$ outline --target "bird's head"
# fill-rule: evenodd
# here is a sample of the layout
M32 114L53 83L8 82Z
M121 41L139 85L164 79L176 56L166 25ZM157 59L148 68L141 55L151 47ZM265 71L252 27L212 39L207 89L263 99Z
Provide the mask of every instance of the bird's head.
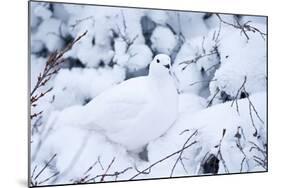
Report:
M169 56L164 54L159 54L157 55L156 55L150 65L150 68L149 73L154 75L156 76L160 76L160 77L165 75L170 74L171 70L170 72L171 64L171 60Z

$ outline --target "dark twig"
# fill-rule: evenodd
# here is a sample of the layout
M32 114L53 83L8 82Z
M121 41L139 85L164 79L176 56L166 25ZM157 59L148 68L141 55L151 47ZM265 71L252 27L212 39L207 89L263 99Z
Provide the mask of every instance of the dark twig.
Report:
M88 16L88 17L80 19L75 20L75 23L69 26L72 28L73 29L78 25L87 20L88 20L95 18L92 16ZM94 23L94 20L93 21Z
M250 149L249 151L252 152L253 149L257 150L262 156L264 158L259 157L255 155L253 156L253 160L265 169L267 169L268 162L267 157L267 148L266 148L264 144L263 147L264 145L264 149L263 149L255 143L251 141L249 143L253 145Z
M188 85L192 86L196 84L203 83L207 82L207 83L215 81L217 81L217 79L212 79L214 80L203 80L194 82Z
M197 130L193 132L186 141L183 146L181 151L180 152L178 157L172 168L170 175L171 178L173 174L176 166L177 166L178 162L182 160L182 155L184 151L184 149L192 137L196 135L198 132Z
M68 44L65 48L60 51L56 51L50 54L50 55L45 65L43 72L41 72L37 78L37 81L34 87L30 93L30 102L32 107L36 107L37 106L36 102L43 97L52 90L52 87L43 92L39 94L35 94L38 90L40 88L46 85L47 83L52 77L54 75L60 70L60 65L64 62L63 55L72 48L75 43L76 43L83 37L87 34L87 31L86 31L76 39ZM33 114L29 117L32 119L40 115L43 112L38 113Z
M255 114L262 124L264 124L264 122L260 116L259 115L254 105L250 99L251 98L247 95L246 95L247 101L248 99L249 107L249 112L252 125L255 130L254 134L252 135L256 137L257 135L258 137L258 131L255 124L253 116L252 111L253 110ZM247 93L245 88L243 85L243 91L246 93Z
M247 94L246 97L248 101L255 113L257 117L260 121L263 125L264 123L264 121L263 120L258 113L254 105L250 99L250 98ZM246 88L245 90L245 86L243 89L245 93L247 93Z
M210 107L212 105L213 101L220 91L218 87L216 90L216 92L211 99L208 104L207 107Z
M236 139L237 137L236 144L237 147L243 155L244 156L241 162L240 171L241 172L242 172L245 160L247 165L247 167L249 171L249 166L247 156L244 151L241 143L241 139L243 130L240 126L237 129L237 131L235 135Z
M121 12L122 19L123 29L123 33L121 30L119 26L118 25L116 26L117 30L118 33L117 33L120 38L127 44L125 52L127 53L127 52L129 48L135 41L139 36L138 34L136 35L131 39L128 34L126 20L124 14L124 13L121 9L120 13Z
M58 174L59 176L59 172L57 172L55 173L49 177L42 181L41 181L38 183L39 185L49 181L51 179L57 176Z
M134 165L134 169L139 173L142 174L150 174L151 170L151 169L152 168L148 169L148 171L141 171L136 167L138 166Z
M100 156L98 156L98 162L102 170L104 170L104 168L100 160Z
M229 171L227 167L226 163L222 155L221 150L221 145L226 132L226 129L223 129L222 137L218 145L214 147L218 148L217 158L218 157L219 158L223 165L226 173L229 173Z
M33 170L32 172L31 179L34 177L35 172L37 168L37 165L36 165Z
M184 70L191 64L196 64L198 61L199 60L202 58L204 58L218 53L214 52L212 52L207 54L202 54L198 55L194 58L193 59L184 61L179 63L179 65L185 64L185 66L181 69Z
M265 40L265 37L267 34L261 31L255 27L254 27L248 24L251 22L249 21L243 24L240 24L238 20L236 18L236 24L233 24L226 21L222 19L220 15L218 14L216 14L216 15L220 21L220 22L233 27L233 28L241 30L241 34L242 32L248 41L250 39L247 33L248 32L259 33L264 40Z
M177 154L178 154L184 150L190 147L196 143L197 143L197 141L193 141L193 142L188 145L187 145L183 148L163 158L150 165L150 166L139 172L129 179L129 180L133 180L133 179L147 171L156 165L164 161Z
M111 167L115 160L115 157L114 157L111 162L107 168L105 172L101 177L100 182L103 182L105 177L107 173Z
M185 133L191 131L188 129L186 129L182 131L179 135L181 135Z
M236 106L236 110L239 115L239 111L238 100L239 95L244 87L246 83L247 79L246 75L245 77L244 75L244 79L242 84L240 88L238 89L235 97L231 104L231 108L233 105L235 101Z
M133 167L127 167L129 168L125 168L124 170L117 172L116 172L109 174L96 175L96 176L84 182L87 183L88 183L92 181L95 182L96 179L100 177L115 177L115 181L116 181L119 175L122 174L123 174L129 170L133 169L131 168Z
M180 158L180 163L182 166L186 174L188 174L188 170L187 170L183 161L183 159L187 159L183 157Z
M267 148L263 149L260 147L255 143L251 141L248 143L251 143L253 145L250 149L250 153L253 149L255 149L262 153L265 158L267 154L266 149Z
M46 167L50 167L49 166L53 160L54 160L57 155L58 154L54 154L48 162L47 160L47 162L44 166L35 177L34 180L35 180L48 168Z

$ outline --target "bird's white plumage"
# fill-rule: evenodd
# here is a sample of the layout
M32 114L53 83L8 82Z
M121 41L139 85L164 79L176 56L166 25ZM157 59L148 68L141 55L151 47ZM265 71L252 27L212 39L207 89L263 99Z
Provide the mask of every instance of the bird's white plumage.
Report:
M96 97L85 106L76 106L68 108L62 111L58 118L57 123L67 125L71 125L87 129L101 132L113 142L123 145L129 150L139 150L148 143L164 134L177 118L178 110L178 96L174 81L170 74L169 66L171 65L169 56L161 54L155 57L151 63L149 69L149 75L130 79L105 91Z

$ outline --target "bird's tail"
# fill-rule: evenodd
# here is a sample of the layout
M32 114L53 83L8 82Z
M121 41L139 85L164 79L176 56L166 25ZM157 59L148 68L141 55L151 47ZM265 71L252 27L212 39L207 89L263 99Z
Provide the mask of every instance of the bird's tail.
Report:
M89 111L83 106L82 106L76 105L78 106L73 106L65 109L59 113L57 118L56 123L57 124L60 126L70 126L74 127L79 128L90 130L98 130L98 126L96 126L93 120L93 118L89 113L85 113Z

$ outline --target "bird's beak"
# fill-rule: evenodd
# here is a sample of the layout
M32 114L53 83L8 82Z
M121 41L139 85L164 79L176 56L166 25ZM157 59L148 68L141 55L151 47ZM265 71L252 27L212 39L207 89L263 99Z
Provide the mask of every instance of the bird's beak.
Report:
M168 69L170 69L170 65L168 64L167 65L163 65Z

